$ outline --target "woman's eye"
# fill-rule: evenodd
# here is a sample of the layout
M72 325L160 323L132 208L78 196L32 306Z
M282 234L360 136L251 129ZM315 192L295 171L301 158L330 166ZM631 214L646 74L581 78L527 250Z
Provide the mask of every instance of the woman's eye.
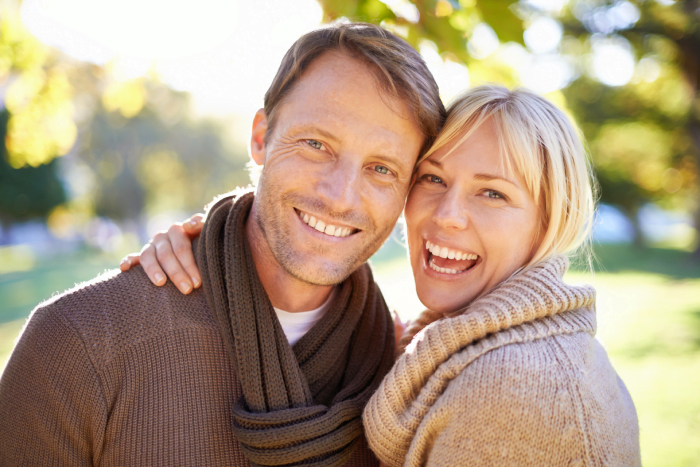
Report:
M487 190L486 193L488 198L493 199L505 199L504 196L499 193L499 192L491 190Z
M444 182L443 181L440 177L430 174L425 174L427 175L423 175L421 178L433 183L441 184Z
M378 165L374 167L374 169L375 171L381 174L389 174L389 170L387 167L379 165Z
M322 143L316 140L309 139L308 141L307 139L307 144L308 144L315 149L320 150L324 147Z

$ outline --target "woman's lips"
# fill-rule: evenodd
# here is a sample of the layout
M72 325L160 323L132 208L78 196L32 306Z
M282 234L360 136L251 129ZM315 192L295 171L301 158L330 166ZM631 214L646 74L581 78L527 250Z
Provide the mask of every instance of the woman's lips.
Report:
M456 275L469 270L479 262L479 256L473 253L441 246L428 241L425 245L427 255L426 259L426 263L429 268L438 273L452 275Z

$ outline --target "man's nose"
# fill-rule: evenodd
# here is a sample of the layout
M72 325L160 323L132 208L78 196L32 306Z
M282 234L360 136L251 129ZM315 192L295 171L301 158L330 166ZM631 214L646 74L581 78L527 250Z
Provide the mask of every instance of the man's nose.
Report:
M318 188L319 194L324 200L329 208L337 212L345 212L357 209L361 203L362 194L361 190L362 176L362 166L351 161L345 161L339 160L334 165L326 177L323 178Z
M432 220L440 227L444 229L461 230L466 229L469 223L468 218L468 207L466 201L457 193L447 192L440 200L433 213Z

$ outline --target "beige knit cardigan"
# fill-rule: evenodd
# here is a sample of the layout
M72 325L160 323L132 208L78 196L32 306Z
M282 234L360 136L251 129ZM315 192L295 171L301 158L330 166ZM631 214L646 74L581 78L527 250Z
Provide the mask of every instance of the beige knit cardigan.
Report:
M562 278L569 262L564 258L556 258L518 274L474 302L463 314L433 322L417 334L369 402L363 415L367 439L374 453L388 466L639 466L640 458L637 415L629 393L611 365L603 348L595 339L595 290L588 286L576 287L565 284Z

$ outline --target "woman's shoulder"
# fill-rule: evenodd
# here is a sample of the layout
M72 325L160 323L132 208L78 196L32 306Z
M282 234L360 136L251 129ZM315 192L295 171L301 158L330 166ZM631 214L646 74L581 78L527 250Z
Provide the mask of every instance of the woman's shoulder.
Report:
M586 373L585 367L590 365L590 357L594 354L595 338L587 332L580 331L569 334L553 334L532 338L533 331L526 329L529 325L522 325L496 333L473 344L451 358L456 363L463 359L461 370L453 382L448 386L446 391L458 389L464 386L462 380L469 380L470 390L478 381L490 386L504 382L512 386L521 382L532 388L542 386L546 392L547 385L553 384L559 388L566 387L580 376Z
M473 352L478 352L477 347L483 346L483 350L457 373L431 409L426 419L445 417L439 425L446 427L436 443L464 443L479 433L467 435L454 427L479 426L483 430L492 432L480 443L490 443L495 439L501 446L508 445L516 439L528 439L527 445L538 445L548 440L547 448L584 456L581 446L592 445L599 449L601 458L620 460L614 465L638 465L638 421L633 403L625 386L612 367L602 346L588 332L577 332L569 334L557 334L533 340L504 341L505 335L490 336L474 346Z

